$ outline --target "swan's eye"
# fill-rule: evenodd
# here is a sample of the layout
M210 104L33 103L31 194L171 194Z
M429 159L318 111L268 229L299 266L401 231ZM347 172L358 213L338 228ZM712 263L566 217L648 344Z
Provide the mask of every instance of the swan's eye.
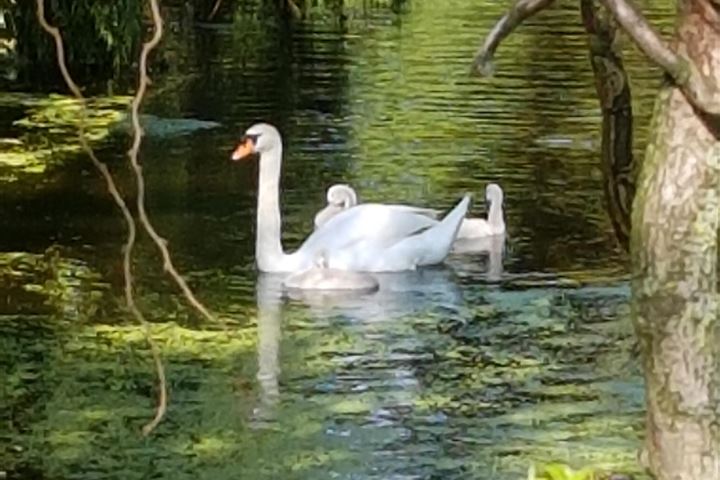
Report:
M253 146L257 144L257 139L258 139L260 135L258 134L245 134L241 139L239 143L244 144L250 141L252 142Z

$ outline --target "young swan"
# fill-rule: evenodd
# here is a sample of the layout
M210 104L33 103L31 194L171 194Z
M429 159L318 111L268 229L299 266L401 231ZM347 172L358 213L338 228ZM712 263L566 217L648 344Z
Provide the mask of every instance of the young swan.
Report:
M464 220L461 225L456 239L465 239L485 237L504 234L506 230L503 212L503 192L500 186L494 183L486 185L486 201L489 205L488 219L476 218L469 218Z
M499 185L493 183L486 185L486 200L489 205L488 219L478 218L464 218L455 240L466 239L474 239L504 234L506 230L503 211L503 191ZM345 184L337 184L330 187L327 192L327 206L316 214L314 222L316 229L340 212L358 204L357 195L353 188ZM415 207L406 207L425 215L435 218L437 212L431 209L426 209Z
M360 272L346 271L328 268L326 258L324 254L320 254L312 267L301 272L292 274L284 280L283 286L289 289L296 290L350 291L354 291L368 293L376 291L379 287L379 283L375 277L368 273Z
M316 214L314 220L314 224L316 229L326 222L335 215L350 207L357 205L358 201L356 193L353 188L345 184L335 184L328 188L326 196L327 200L327 206Z

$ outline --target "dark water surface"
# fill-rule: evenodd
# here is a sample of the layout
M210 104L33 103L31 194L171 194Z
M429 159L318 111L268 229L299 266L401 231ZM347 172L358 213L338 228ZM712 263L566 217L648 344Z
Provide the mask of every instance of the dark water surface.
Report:
M156 74L146 112L164 118L190 118L218 122L220 126L179 135L149 134L141 152L148 184L148 209L197 296L229 323L225 329L207 323L189 310L165 276L154 247L144 240L137 248L135 271L140 304L151 321L167 367L171 403L166 418L149 440L137 433L152 414L155 378L143 332L121 310L123 224L90 163L77 152L37 169L0 162L0 364L4 370L0 439L0 468L9 478L456 479L525 479L530 463L552 461L637 472L635 454L642 425L643 391L631 350L632 332L628 316L627 258L617 245L604 207L599 162L600 119L579 15L574 5L558 5L522 27L498 51L496 76L486 80L467 75L475 47L502 11L502 4L461 0L413 1L394 12L390 7L348 7L342 20L320 9L290 29L240 12L218 24L192 24L179 11L169 10L169 32L163 46L170 71ZM381 291L368 297L283 296L276 277L258 275L253 268L256 168L252 163L232 164L227 158L242 131L258 119L278 125L286 143L282 201L285 247L291 250L307 235L329 185L343 181L354 186L363 200L409 203L447 209L466 191L475 192L474 215L484 214L484 186L493 180L504 187L508 237L506 256L453 255L444 266L409 274L381 276ZM633 81L637 150L640 155L659 76L628 44L626 62ZM125 162L128 137L115 133L96 144L101 157L110 163L125 194L134 190ZM4 144L44 134L42 128L13 124L32 108L1 101ZM667 30L673 10L653 5L650 17ZM44 147L55 159L61 140Z

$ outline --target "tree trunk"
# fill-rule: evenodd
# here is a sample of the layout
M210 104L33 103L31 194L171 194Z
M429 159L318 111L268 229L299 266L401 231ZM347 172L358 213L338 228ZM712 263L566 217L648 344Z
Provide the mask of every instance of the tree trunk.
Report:
M643 164L632 216L631 249L633 265L633 317L643 356L646 385L647 419L646 441L642 459L657 480L720 480L720 376L718 372L720 337L718 329L717 268L717 239L720 191L720 153L718 142L718 119L706 118L692 107L679 89L669 85L662 88L656 103L650 141ZM686 0L680 4L675 50L688 56L716 88L720 85L720 22L713 0Z

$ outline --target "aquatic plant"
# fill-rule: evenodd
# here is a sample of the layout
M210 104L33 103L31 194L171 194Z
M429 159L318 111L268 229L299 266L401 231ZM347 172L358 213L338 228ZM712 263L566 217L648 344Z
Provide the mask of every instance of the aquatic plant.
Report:
M588 467L583 468L579 470L573 470L569 465L558 463L550 463L536 466L534 464L529 467L527 479L530 480L599 480L599 478L594 470Z
M20 174L43 173L51 164L59 164L70 155L79 153L82 149L77 136L77 120L84 106L76 99L68 96L55 94L43 95L3 92L0 96L0 109L23 109L21 118L13 122L13 126L20 128L20 135L12 138L0 138L0 179L11 181L18 179ZM85 120L85 135L88 142L95 144L105 139L111 133L111 127L120 120L130 101L130 97L123 96L95 97L87 100L87 112Z

